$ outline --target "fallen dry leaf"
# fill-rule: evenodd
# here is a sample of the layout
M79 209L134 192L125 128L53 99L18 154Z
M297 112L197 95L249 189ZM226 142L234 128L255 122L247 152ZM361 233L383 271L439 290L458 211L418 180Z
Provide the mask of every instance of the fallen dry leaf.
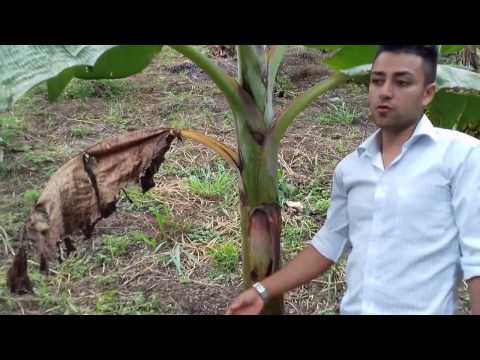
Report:
M64 243L68 253L74 249L69 236L79 230L88 238L97 222L111 215L115 210L122 189L129 183L138 183L145 192L155 186L153 177L164 160L164 156L173 140L181 136L179 130L160 128L156 129L135 131L108 140L91 147L62 166L49 180L25 225L20 240L20 248L7 275L7 284L12 292L21 293L31 291L31 283L28 277L26 249L32 244L40 256L40 270L47 273L49 265Z

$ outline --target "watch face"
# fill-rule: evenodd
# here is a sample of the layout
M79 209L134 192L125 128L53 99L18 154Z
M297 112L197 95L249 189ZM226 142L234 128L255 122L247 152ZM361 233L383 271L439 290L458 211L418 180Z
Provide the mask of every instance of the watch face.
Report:
M263 285L259 283L256 283L253 285L254 287L262 298L262 299L266 300L268 296L267 291L267 290Z

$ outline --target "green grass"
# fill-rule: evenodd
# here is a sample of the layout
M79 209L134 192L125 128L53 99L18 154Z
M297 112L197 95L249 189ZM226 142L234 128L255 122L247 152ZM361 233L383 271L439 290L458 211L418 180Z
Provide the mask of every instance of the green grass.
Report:
M129 211L141 212L143 213L147 212L155 218L156 222L157 238L164 239L172 238L177 231L185 230L186 222L185 224L181 221L173 216L172 210L165 204L153 197L152 193L150 192L143 193L139 187L135 186L130 186L126 191L129 201L131 201L128 206ZM138 242L143 242L150 246L155 248L154 244L155 240L140 232L129 234Z
M65 98L82 99L93 97L98 97L106 99L115 99L120 97L124 97L135 91L135 89L132 84L131 80L127 79L101 80L87 80L73 79L66 88L64 94Z
M24 203L26 207L30 207L34 205L38 200L41 194L38 190L28 190L23 193L23 195Z
M296 89L295 85L293 84L289 77L281 73L279 73L276 80L274 93L277 95L285 96L285 94L291 95L295 95L295 93L294 93Z
M136 231L128 235L134 240L134 241L138 243L147 245L151 250L155 250L157 246L157 241L146 234L142 232Z
M78 281L87 278L89 275L90 269L94 266L91 262L91 256L77 257L79 256L70 256L58 267L57 271L64 275L68 276L70 281Z
M84 127L75 127L70 130L70 133L72 137L80 139L96 134L96 131L92 129Z
M184 62L185 58L185 57L173 49L168 46L164 46L159 54L157 55L159 59L162 66L169 66L177 64L179 60ZM147 72L148 70L148 66L146 70Z
M39 306L45 311L58 314L79 314L80 312L79 308L75 305L75 301L70 293L64 289L59 289L57 293L52 293L52 289L54 288L50 282L54 282L54 279L51 280L44 275L34 270L30 275L34 285L34 290Z
M38 112L39 104L47 100L47 90L46 81L28 90L24 95L19 98L14 107L14 111L17 113L32 112Z
M147 192L143 193L143 191L137 186L131 186L126 189L128 199L132 201L129 205L129 210L138 211L145 211L152 207L162 206L161 202L154 198L151 192Z
M305 217L296 217L285 222L283 228L282 234L283 242L284 249L288 252L296 253L303 249L305 245L306 241L310 240L318 229L318 227L315 223L312 218L304 216Z
M0 116L0 145L10 145L14 139L20 135L25 130L25 126L22 120L13 114L6 115Z
M345 102L339 103L332 103L328 105L328 110L321 114L317 120L320 124L329 125L339 124L346 125L350 125L354 123L360 115L359 111L353 106L349 105Z
M160 313L163 311L163 306L161 302L157 297L153 296L147 299L143 293L139 292L133 294L127 298L121 296L115 289L102 294L97 298L96 305L96 314L114 315L112 314L121 315L129 314L132 315L146 315L150 314L152 315Z
M35 151L31 150L27 151L23 154L23 161L27 163L31 166L37 169L41 168L44 169L50 165L50 166L56 163L58 156L59 155L57 151Z
M227 241L229 242L221 243L213 247L210 251L210 256L212 257L214 266L216 270L226 273L231 273L236 271L238 267L240 258L240 251L239 247L236 242L232 241Z
M350 151L350 150L347 144L345 144L345 142L341 140L340 140L336 143L335 148L336 152L339 156L343 157L347 155Z
M183 114L174 114L176 115L170 117L169 120L169 127L179 129L184 129L189 128L191 127L191 123L186 119L182 116L181 115Z
M126 255L128 253L128 249L132 242L132 240L127 236L120 236L108 235L103 238L102 246L107 252L109 254L113 257L118 257Z
M330 189L325 187L323 184L319 183L314 176L313 182L309 184L303 188L298 197L302 199L306 207L307 214L311 213L318 214L321 216L326 216L330 203Z
M190 176L188 180L190 190L201 197L209 199L221 199L219 198L227 199L232 197L236 187L236 180L231 171L227 170L223 164L219 163L217 171L213 171L209 168L205 169L201 169L195 174Z
M290 183L286 177L286 175L283 170L284 169L278 169L277 174L278 187L279 201L279 205L283 207L285 203L289 200L292 200L295 196L297 192L297 187Z
M7 207L0 206L0 225L11 237L15 236L23 225L22 222L27 215L27 210L24 208L17 209L17 211L12 211L10 205Z
M106 120L114 125L118 126L122 129L126 129L130 127L130 121L127 115L127 111L128 105L124 100L118 99L113 100L109 101L109 108Z
M18 307L15 301L11 296L8 287L7 289L6 278L7 269L6 265L2 265L4 266L0 266L0 314L9 314L18 311Z
M205 244L214 241L218 240L222 240L223 238L218 232L213 229L209 227L203 226L192 226L187 235L189 240L194 243Z
M165 207L166 208L158 207L150 207L149 209L150 213L154 216L157 223L159 233L164 233L168 224L172 223L172 215L171 210Z
M114 314L118 313L120 307L119 300L119 296L116 290L112 290L102 293L98 298L96 304L96 312L100 314Z
M116 276L109 274L106 275L98 276L95 277L95 282L98 286L105 287L110 287L117 284L118 278L117 280Z

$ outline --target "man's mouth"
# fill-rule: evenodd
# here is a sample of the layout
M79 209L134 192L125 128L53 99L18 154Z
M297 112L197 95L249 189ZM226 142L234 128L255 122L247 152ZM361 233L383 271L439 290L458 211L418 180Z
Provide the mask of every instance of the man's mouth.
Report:
M390 106L386 105L381 105L377 106L377 109L380 110L391 110L392 108Z
M376 108L379 115L385 115L389 113L392 109L390 106L386 105L380 105Z

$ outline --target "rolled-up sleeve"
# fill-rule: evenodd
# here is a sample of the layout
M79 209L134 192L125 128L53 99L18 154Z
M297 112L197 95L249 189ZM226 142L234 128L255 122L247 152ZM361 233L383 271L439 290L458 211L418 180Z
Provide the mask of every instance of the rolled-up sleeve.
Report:
M313 238L310 244L324 256L333 261L337 262L343 253L346 244L348 240L348 225L347 202L347 196L344 185L341 167L342 162L336 167L333 179L331 199L329 208L327 212L327 217L323 226Z
M474 277L480 276L480 147L478 146L471 149L466 159L460 167L455 176L452 186L452 201L455 217L455 221L458 228L459 234L461 254L461 265L463 272L464 280L468 280Z

